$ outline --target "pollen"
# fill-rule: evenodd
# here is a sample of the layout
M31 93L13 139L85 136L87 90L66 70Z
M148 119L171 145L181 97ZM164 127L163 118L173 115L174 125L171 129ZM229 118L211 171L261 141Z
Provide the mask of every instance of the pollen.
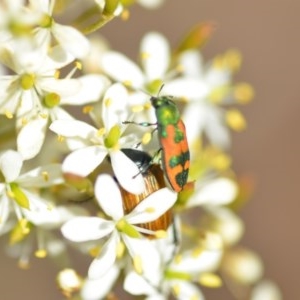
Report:
M180 286L177 284L176 284L172 286L173 292L175 296L178 296L180 293Z
M145 52L142 52L141 55L141 59L144 60L149 59L147 58L151 57L149 53Z
M180 255L176 255L174 259L175 264L179 264L182 260L182 256Z
M254 97L254 90L252 86L250 84L246 83L240 83L236 85L234 89L234 96L238 103L242 104L246 104L250 102Z
M155 237L158 239L162 238L166 238L167 236L167 232L164 230L157 230L155 233Z
M137 255L137 257L136 255L133 259L133 265L136 272L140 275L143 273L142 262L141 257Z
M192 253L192 257L197 258L202 254L203 250L201 247L196 247L198 248L193 249Z
M28 260L20 259L18 262L18 267L23 270L28 270L30 268L30 264L29 264Z
M135 105L131 107L131 111L134 113L142 112L144 110L144 106L142 105Z
M59 79L60 75L60 71L58 70L56 70L54 76L55 79Z
M33 74L23 74L20 79L20 84L22 89L24 90L28 90L32 88L33 88L33 87L35 83L35 75Z
M90 105L87 105L82 108L82 112L85 114L87 114L93 111L94 107Z
M122 258L124 254L125 250L125 246L123 242L120 241L117 246L116 253L117 258Z
M98 246L96 246L91 248L90 247L89 252L88 250L90 256L92 257L96 257L100 254L101 250L102 249Z
M104 103L106 107L112 106L111 105L112 103L112 99L110 98L106 98L108 99L104 99Z
M226 121L229 127L236 131L240 132L246 128L246 121L243 116L241 112L236 109L230 109L232 110L228 110L226 116Z
M121 18L123 21L127 21L129 19L130 15L130 11L126 9L124 9L121 14Z
M13 117L13 116L12 112L11 112L7 110L6 109L4 113L5 115L8 119L12 119Z
M154 207L148 207L144 210L149 213L154 213L156 211Z
M75 66L78 70L82 70L82 63L78 61L75 61Z
M47 255L47 250L45 249L37 249L39 250L35 251L35 256L38 258L45 258Z
M211 273L204 273L200 275L199 279L199 283L204 286L206 287L213 288L218 288L222 286L222 280L218 275Z
M130 80L124 80L123 83L124 86L129 88L132 87L132 81Z
M106 129L103 127L101 128L99 128L97 132L97 136L100 137L101 137L106 133Z
M25 117L24 116L21 120L22 127L23 126L24 126L28 123L28 119Z
M48 118L48 114L46 113L40 113L39 116L44 119L47 119Z
M151 141L152 135L150 132L147 132L143 135L142 140L142 144L145 145L149 143Z
M44 181L48 181L49 179L49 173L47 171L43 171L45 172L42 172L42 176L44 180Z
M59 142L63 142L65 139L65 137L61 135L59 135L58 134L57 139Z

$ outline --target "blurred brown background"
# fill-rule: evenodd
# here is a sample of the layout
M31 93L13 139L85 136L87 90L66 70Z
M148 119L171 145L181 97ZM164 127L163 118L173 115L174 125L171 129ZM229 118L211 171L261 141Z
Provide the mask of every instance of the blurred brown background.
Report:
M300 142L299 130L300 126L300 56L300 39L299 35L300 21L300 0L275 0L253 1L231 0L222 1L204 0L166 0L165 6L156 11L149 11L139 8L131 9L131 19L127 22L117 20L108 25L102 32L116 49L124 51L132 57L136 57L140 39L146 30L157 30L167 35L173 46L189 28L200 21L210 20L216 22L217 28L211 40L204 50L204 55L207 60L233 46L242 52L244 59L243 66L235 80L248 81L255 87L256 93L255 101L243 109L250 127L244 133L234 134L232 151L235 169L238 174L250 173L255 179L257 183L253 198L241 213L246 224L246 232L243 243L258 252L264 260L266 271L266 276L276 281L283 291L284 299L291 300L300 299L300 262L299 258L300 248L299 230L300 226L299 214L300 210L299 188ZM56 293L53 281L55 270L48 261L34 263L30 271L26 272L17 269L15 261L4 257L1 261L0 299L11 300L22 298L35 300L39 299L48 300L61 299L60 295ZM227 294L216 298L224 300L232 300L231 296ZM213 295L211 299L216 299Z

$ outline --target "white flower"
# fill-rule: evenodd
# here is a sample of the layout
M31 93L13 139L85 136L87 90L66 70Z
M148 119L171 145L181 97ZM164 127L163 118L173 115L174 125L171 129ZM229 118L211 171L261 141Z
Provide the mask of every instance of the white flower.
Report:
M144 251L149 252L151 247L149 240L145 239L139 239L139 233L146 231L136 225L153 221L155 220L168 210L176 201L176 194L167 188L164 188L155 192L147 197L141 202L128 214L124 215L121 193L115 181L108 175L102 174L97 178L95 186L95 194L98 202L105 214L112 219L108 220L98 217L79 217L69 221L62 227L62 233L68 239L75 242L81 242L100 239L104 237L108 238L97 258L95 258L89 268L88 276L92 279L100 277L106 273L114 263L118 254L118 250L121 241L125 244L132 258L138 257Z
M231 71L226 68L217 68L212 65L204 66L202 57L199 52L195 50L190 50L182 53L179 62L182 67L183 72L183 76L165 84L164 89L164 93L168 93L176 97L185 99L188 101L183 113L183 119L186 125L188 141L191 144L196 141L203 132L205 133L212 143L223 148L229 146L230 141L228 128L225 123L224 110L210 100L212 93L218 89L222 89L231 84Z
M63 172L73 174L84 177L91 173L104 159L109 154L113 171L120 184L127 190L133 193L138 194L143 192L145 187L143 177L135 163L130 160L121 150L122 147L126 148L137 141L125 136L121 137L126 127L122 122L128 119L127 106L127 90L120 84L113 84L106 92L102 101L102 119L105 127L98 129L84 122L75 120L71 121L63 120L54 121L49 128L60 136L66 137L69 146L75 150L67 156L63 163Z
M95 279L86 278L81 290L81 296L83 300L97 300L104 299L104 298L111 290L111 289L118 277L120 272L120 267L116 264L114 264L102 277Z
M34 191L38 188L45 188L53 185L60 184L63 182L60 165L56 164L42 166L21 175L21 169L23 165L23 161L22 157L18 152L11 150L6 150L0 157L0 170L4 178L4 182L0 182L0 217L1 221L0 226L0 230L2 229L12 211L12 209L19 220L23 218L29 220L33 223L41 221L41 213L47 213L49 210L49 205Z
M81 33L73 27L59 24L54 20L52 15L55 2L55 0L30 0L30 3L33 9L40 12L44 15L39 28L38 26L34 32L37 43L41 48L47 49L51 44L51 38L53 37L58 44L69 54L76 58L82 58L88 54L89 50L89 42L87 38Z
M129 104L133 111L139 111L143 110L147 114L136 117L141 117L141 121L155 122L154 110L149 110L149 95L144 91L150 91L150 93L157 93L164 82L168 81L172 74L169 70L171 53L169 44L166 38L161 34L157 32L150 32L144 36L141 42L140 49L141 67L121 53L114 51L108 51L102 55L100 62L100 66L107 75L117 82L121 82L135 90L130 95L129 100Z
M143 274L141 275L134 271L130 271L127 275L124 282L124 289L134 295L147 295L147 299L168 299L168 295L172 292L176 299L205 299L202 293L199 289L193 282L201 282L201 275L215 271L219 265L223 254L222 242L215 234L208 234L210 235L209 239L213 241L208 248L197 248L180 253L169 263L160 264L161 270L152 275L157 278L152 278ZM165 255L163 247L160 256L161 261ZM155 286L154 282L158 283Z
M66 56L62 54L59 48L52 49L51 58L38 49L33 49L34 45L26 43L26 48L18 49L11 47L1 48L0 60L16 74L3 76L0 77L0 84L2 97L0 103L0 113L4 113L10 119L14 113L17 115L17 126L20 131L17 140L18 151L22 154L24 159L30 159L39 153L44 141L49 118L53 120L58 119L71 119L72 117L60 107L60 105L69 104L81 105L90 102L98 100L103 90L108 85L108 81L105 77L98 75L87 75L77 79L72 79L68 78L62 79L57 79L57 69L64 67L73 60L70 56Z
M187 203L187 207L190 207L202 205L208 206L219 205L226 205L232 202L235 198L237 196L238 190L237 184L232 180L224 177L219 177L221 178L212 179L205 181L200 180L196 181L195 186L195 190L193 194L189 199Z
M72 205L67 207L57 206L49 202L43 201L39 201L39 209L33 210L35 211L24 210L24 214L27 222L29 221L31 225L28 228L28 232L26 232L21 240L14 240L14 231L11 235L11 243L9 251L9 254L19 258L19 266L22 268L29 268L30 257L33 253L38 258L50 257L53 260L59 265L64 266L67 262L67 250L65 242L60 238L57 237L52 230L58 229L62 224L76 216L87 215L87 211L79 207ZM23 226L26 226L25 221Z

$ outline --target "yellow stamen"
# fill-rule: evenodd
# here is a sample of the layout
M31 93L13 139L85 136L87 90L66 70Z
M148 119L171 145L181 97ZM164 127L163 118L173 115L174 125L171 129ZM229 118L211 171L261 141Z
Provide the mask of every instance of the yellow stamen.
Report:
M49 179L49 173L47 171L43 171L42 174L42 178L43 176L44 181L48 181Z
M87 114L91 112L92 110L93 112L94 107L90 105L87 105L83 107L82 112L85 114Z
M47 255L47 250L45 249L39 249L35 251L35 256L38 258L45 258Z
M152 135L150 132L147 132L143 135L142 140L142 144L146 145L147 144L151 141Z
M7 110L6 109L4 113L5 115L8 119L12 119L13 117L13 116L12 112L11 112Z
M246 127L246 121L241 113L241 112L236 109L230 109L232 110L228 110L226 114L226 121L230 128L239 132L240 131L244 130Z
M139 256L135 256L133 259L133 265L136 272L140 275L143 273L142 262L141 257Z
M200 275L199 279L199 283L204 286L206 287L213 288L217 288L222 286L222 280L218 275L211 273L204 273Z

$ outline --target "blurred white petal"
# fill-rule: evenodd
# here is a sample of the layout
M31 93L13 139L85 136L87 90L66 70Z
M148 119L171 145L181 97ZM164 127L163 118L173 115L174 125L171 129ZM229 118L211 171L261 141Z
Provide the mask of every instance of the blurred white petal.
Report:
M97 217L86 217L77 217L68 221L63 225L61 229L62 233L65 238L74 242L82 242L99 239L111 233L114 228L113 223Z
M88 39L81 33L73 27L61 25L56 23L52 27L53 34L58 41L59 41L60 45L75 57L78 58L83 58L88 54L90 47Z
M62 169L64 173L76 174L76 175L84 177L91 173L104 159L107 154L107 150L103 147L97 146L91 146L79 149L72 152L67 156L63 162Z
M131 193L135 194L139 194L145 191L145 183L143 177L135 163L131 160L121 151L111 151L110 154L111 162L114 173L118 181L123 188Z
M120 269L115 263L103 276L98 279L86 279L86 280L83 285L81 291L81 296L83 300L95 300L104 299L107 294L111 291L112 287L117 279L120 272Z
M100 206L107 215L111 217L116 221L120 219L124 216L122 197L119 189L116 183L113 178L109 175L105 174L98 175L95 185L95 195L98 202Z
M238 190L236 183L228 178L217 178L201 185L204 185L199 187L195 189L197 190L195 194L191 197L187 204L189 207L199 205L225 205L231 203L235 198L237 194Z
M105 72L107 74L111 77L117 81L121 82L125 82L131 84L134 88L142 87L144 83L144 77L142 72L138 66L124 55L120 53L112 51L104 54L101 61L101 65Z
M5 181L8 182L14 181L20 175L21 169L23 165L23 160L21 155L19 152L11 150L6 150L0 157L0 168L1 172L5 178Z
M18 150L22 156L24 160L30 159L36 156L40 151L44 142L45 137L46 133L46 126L48 122L48 118L39 118L39 119L31 121L24 126L19 133L17 139L17 146Z
M164 76L168 69L170 61L170 49L169 44L165 37L159 33L155 32L147 33L143 38L141 42L141 59L142 63L146 76L147 80L150 81L157 79L163 79Z
M113 265L116 259L117 251L117 247L120 241L120 238L117 232L113 232L109 239L107 241L101 249L100 255L92 261L88 271L88 277L91 279L96 279L106 274Z
M174 205L177 199L177 194L168 188L163 188L151 194L138 204L126 217L127 221L132 224L136 224L150 222L155 220L158 218Z

